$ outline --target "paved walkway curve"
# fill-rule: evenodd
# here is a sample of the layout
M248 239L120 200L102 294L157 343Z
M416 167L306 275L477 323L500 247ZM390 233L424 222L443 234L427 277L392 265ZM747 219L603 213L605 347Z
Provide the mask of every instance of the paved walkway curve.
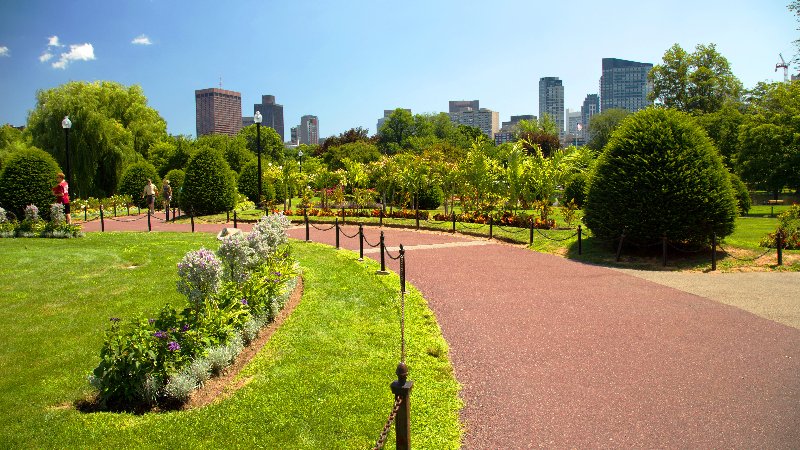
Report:
M465 404L461 417L466 427L464 449L563 448L798 448L800 444L800 331L711 300L610 269L580 263L510 245L476 241L467 237L385 228L387 246L406 245L408 279L425 295L443 330ZM333 244L335 234L312 229L311 240ZM366 226L367 239L376 244L379 230ZM358 250L358 241L342 238L342 247ZM290 236L304 239L304 229L291 229ZM346 232L352 235L357 228L348 225ZM395 271L395 261L387 261Z

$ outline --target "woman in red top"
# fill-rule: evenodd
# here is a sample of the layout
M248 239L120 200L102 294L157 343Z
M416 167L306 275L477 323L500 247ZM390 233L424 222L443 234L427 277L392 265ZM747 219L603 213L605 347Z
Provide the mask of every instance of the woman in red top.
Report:
M53 195L56 197L56 203L63 204L64 206L64 212L67 225L71 223L70 207L69 192L69 188L68 183L64 180L65 177L63 173L58 173L57 178L58 184L52 188Z

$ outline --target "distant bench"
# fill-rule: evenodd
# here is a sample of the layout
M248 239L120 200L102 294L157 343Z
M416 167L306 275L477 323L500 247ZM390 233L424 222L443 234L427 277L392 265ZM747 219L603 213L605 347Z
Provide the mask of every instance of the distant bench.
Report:
M770 199L765 202L765 204L774 206L775 205L780 205L784 204L784 200L778 200Z

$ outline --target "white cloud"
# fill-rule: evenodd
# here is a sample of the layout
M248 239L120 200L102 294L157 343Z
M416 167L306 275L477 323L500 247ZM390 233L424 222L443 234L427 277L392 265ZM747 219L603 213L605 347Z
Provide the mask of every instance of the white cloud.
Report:
M0 57L5 56L10 56L10 52L8 47L4 46L0 46Z
M131 43L137 45L152 45L152 43L149 38L149 37L144 34L141 34L132 40Z
M63 47L63 45L59 43L59 37L54 35L48 38L48 47Z
M39 58L40 62L44 63L45 62L49 61L53 56L53 54L48 51L45 51Z
M80 45L70 45L70 51L67 53L62 53L58 61L52 64L52 68L65 69L68 64L73 61L86 61L95 59L93 46L89 43L85 43Z

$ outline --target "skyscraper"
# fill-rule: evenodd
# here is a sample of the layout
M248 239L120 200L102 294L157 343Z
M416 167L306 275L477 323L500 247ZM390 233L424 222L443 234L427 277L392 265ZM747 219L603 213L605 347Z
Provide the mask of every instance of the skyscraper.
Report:
M195 90L196 106L196 131L198 136L215 133L234 135L238 133L242 127L241 94L238 92L214 88Z
M299 142L300 144L315 145L319 143L319 130L318 117L311 115L305 115L301 117L301 123L299 127L298 134Z
M563 137L565 128L564 107L564 88L561 80L556 77L542 77L539 82L539 117L543 117L547 113L555 123L559 133L559 137Z
M653 65L649 63L643 63L613 58L602 58L602 75L600 81L600 93L601 111L614 108L619 108L634 112L652 105L652 102L647 99L648 94L652 90L652 86L648 83L647 76Z
M588 94L585 99L581 108L582 137L586 138L588 132L588 128L591 117L600 112L600 107L599 96L596 94Z
M283 142L284 140L284 126L283 105L276 104L274 95L262 95L262 102L259 104L254 104L254 112L259 111L262 115L262 125L269 127L276 131Z
M465 99L460 101L449 101L449 113L457 113L471 111L477 111L480 109L479 104L479 100L466 101Z

